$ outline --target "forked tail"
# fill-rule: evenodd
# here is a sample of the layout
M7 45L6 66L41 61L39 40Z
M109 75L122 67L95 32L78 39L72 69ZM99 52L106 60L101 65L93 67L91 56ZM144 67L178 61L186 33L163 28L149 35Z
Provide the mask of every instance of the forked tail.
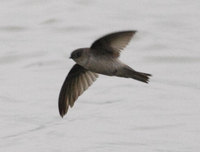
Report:
M149 78L151 75L152 74L145 73L134 71L132 71L131 74L131 78L135 79L139 81L141 81L147 83L149 82Z
M126 68L121 69L117 75L117 76L129 78L133 78L133 79L146 83L150 82L149 81L149 77L153 75L146 73L138 72L129 67L124 67Z

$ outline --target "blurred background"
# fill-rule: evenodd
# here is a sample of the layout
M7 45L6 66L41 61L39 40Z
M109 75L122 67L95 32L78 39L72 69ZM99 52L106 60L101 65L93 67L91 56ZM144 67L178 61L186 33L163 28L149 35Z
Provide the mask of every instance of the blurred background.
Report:
M108 152L112 151L119 152L133 151L142 152L196 152L200 150L200 59L200 1L176 0L163 1L157 0L124 0L75 0L71 1L65 0L56 1L52 0L0 0L0 151L5 152L21 151L54 152L83 152ZM77 101L74 106L62 120L59 115L57 106L59 91L66 76L74 63L69 57L72 50L82 47L89 47L94 40L108 33L123 30L137 30L138 32L125 50L121 55L121 60L136 70L153 74L149 84L145 84L131 79L126 79L101 75L98 79Z

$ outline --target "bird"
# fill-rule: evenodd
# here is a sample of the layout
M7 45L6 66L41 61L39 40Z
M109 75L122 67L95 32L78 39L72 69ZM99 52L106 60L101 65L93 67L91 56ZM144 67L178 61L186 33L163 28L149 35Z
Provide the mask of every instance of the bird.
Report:
M82 93L98 78L99 74L110 76L114 76L126 78L130 78L146 83L150 82L149 81L150 74L136 71L126 64L119 60L120 53L129 43L134 35L136 34L137 30L130 30L128 31L120 31L111 33L104 36L100 38L93 42L90 48L81 48L74 50L71 54L70 59L73 59L76 63L71 69L68 74L61 88L58 101L58 105L60 116L63 117L68 111L69 107L72 108L75 102Z

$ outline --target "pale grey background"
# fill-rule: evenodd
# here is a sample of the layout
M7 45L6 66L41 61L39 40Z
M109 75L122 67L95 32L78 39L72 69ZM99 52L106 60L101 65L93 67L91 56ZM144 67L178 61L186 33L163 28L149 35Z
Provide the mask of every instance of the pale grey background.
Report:
M0 0L0 151L5 152L21 151L38 152L121 152L133 151L138 152L198 152L200 148L200 19L200 0L186 0L109 0L75 0L71 1L65 0ZM70 52L77 48L89 46L96 38L110 32L129 29L138 30L137 34L123 53L121 59L136 70L153 74L150 84L145 84L129 79L101 76L78 100L73 109L70 109L67 116L61 119L58 113L57 101L60 88L67 74L74 62L68 59Z

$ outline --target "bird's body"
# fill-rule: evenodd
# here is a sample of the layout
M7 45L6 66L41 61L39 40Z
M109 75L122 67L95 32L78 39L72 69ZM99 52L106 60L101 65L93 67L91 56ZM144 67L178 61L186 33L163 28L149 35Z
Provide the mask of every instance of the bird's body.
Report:
M82 49L78 49L84 53L81 54L84 54L83 59L79 60L76 61L76 63L80 65L86 69L93 72L100 74L111 76L114 76L116 73L116 71L124 66L126 66L118 59L114 58L110 55L96 55L93 51L88 48L84 48Z
M95 41L90 48L81 48L76 50L72 52L71 57L76 63L70 71L68 75L65 80L60 92L59 101L59 111L61 116L64 116L68 110L68 107L71 106L72 107L77 98L95 81L99 74L110 76L115 76L127 78L132 78L142 82L148 83L149 78L150 74L135 71L130 67L119 60L119 56L122 49L128 44L132 37L137 31L124 31L122 32L118 32L109 34Z

